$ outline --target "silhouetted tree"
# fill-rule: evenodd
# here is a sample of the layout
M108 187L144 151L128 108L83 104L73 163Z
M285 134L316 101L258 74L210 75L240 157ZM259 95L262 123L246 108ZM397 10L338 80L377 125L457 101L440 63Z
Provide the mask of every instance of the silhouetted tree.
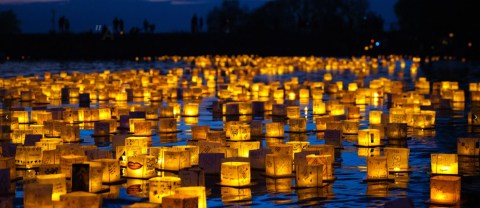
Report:
M0 12L0 34L10 34L19 33L21 32L20 27L20 22L16 15L12 10L7 10L9 11L4 11Z
M113 27L115 32L118 32L119 30L119 20L116 16L113 21Z
M150 23L149 28L150 33L154 33L156 26L155 24L151 24Z
M236 32L240 31L245 24L247 20L248 16L248 12L244 9L240 8L238 0L223 0L221 7L216 7L211 11L209 13L207 19L208 32L218 32L225 33Z
M198 25L199 32L203 32L203 26L204 22L203 24L203 19L204 18L200 17L199 22L199 27Z
M65 30L65 18L66 20L65 16L61 16L58 21L59 30L60 32L64 32Z
M147 19L144 19L143 24L144 31L147 32L149 31L149 27L150 25Z
M119 29L120 31L124 31L124 23L123 19L120 19L118 25L119 23Z
M191 19L191 33L197 33L198 29L198 19L196 14L194 14Z

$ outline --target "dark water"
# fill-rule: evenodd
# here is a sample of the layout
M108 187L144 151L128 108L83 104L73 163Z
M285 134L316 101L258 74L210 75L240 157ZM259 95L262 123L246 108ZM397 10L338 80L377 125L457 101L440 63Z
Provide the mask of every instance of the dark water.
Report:
M301 206L342 207L382 207L387 201L399 198L409 197L413 200L416 207L429 207L425 202L429 199L430 169L430 153L456 153L456 141L457 137L479 136L480 129L476 131L467 125L465 116L470 108L470 103L463 103L463 110L451 110L437 109L435 128L422 130L414 129L409 129L409 139L402 146L410 148L409 165L413 171L396 175L396 183L368 183L363 181L366 177L366 157L361 153L376 151L369 148L363 149L353 145L357 142L352 142L347 139L343 140L344 149L337 151L334 174L338 178L327 186L322 188L300 189L289 188L289 184L294 184L294 179L275 179L265 178L260 171L252 171L252 180L257 184L235 192L250 193L252 198L234 202L226 202L222 196L223 188L215 184L219 182L219 175L206 175L206 185L208 192L207 201L208 207L240 206L253 207L297 207ZM3 77L15 76L20 74L27 75L35 74L46 71L56 72L65 71L77 71L86 72L101 71L105 69L115 70L132 69L147 69L152 68L166 70L173 67L190 67L188 63L138 62L78 62L66 63L46 62L10 63L0 65ZM478 207L480 192L480 180L478 176L480 171L479 158L460 158L459 170L462 175L462 207ZM386 67L381 66L376 70L372 70L370 75L364 79L365 83L380 77L386 77L404 82L406 91L414 91L414 82L418 77L425 76L421 67L416 74L411 74L409 68L412 62L407 60L405 70L397 63L394 73L389 73ZM325 70L313 72L296 71L290 74L278 75L263 75L254 77L254 82L283 81L298 76L300 83L307 81L322 81ZM200 106L200 115L198 119L198 125L209 125L211 129L223 128L223 120L212 119L211 103L217 99L213 97L204 97ZM153 146L184 145L191 136L190 124L186 124L182 117L178 128L182 130L176 137L175 141L165 141L158 136L153 136ZM119 207L137 202L149 201L147 199L128 195L126 189L122 186L119 199L113 200L105 199L103 203L104 207ZM346 84L358 78L351 69L340 71L330 71L333 75L333 81L343 81L346 89ZM388 111L387 106L384 102L377 106L367 105L363 107L361 113L360 129L368 128L368 122L365 118L369 110L374 109ZM81 137L85 144L95 144L91 136L94 130L81 130ZM325 141L312 132L303 135L312 144L323 144ZM468 91L466 83L478 80L478 77L471 77L467 76L459 86L464 90ZM307 130L315 130L310 110L307 115ZM23 192L18 189L15 202L21 207ZM264 123L270 122L271 118L265 116ZM311 99L306 105L312 107ZM403 71L403 77L396 76ZM445 80L450 80L446 73ZM287 134L286 142L291 136ZM323 99L330 99L328 95ZM265 147L265 140L261 143Z

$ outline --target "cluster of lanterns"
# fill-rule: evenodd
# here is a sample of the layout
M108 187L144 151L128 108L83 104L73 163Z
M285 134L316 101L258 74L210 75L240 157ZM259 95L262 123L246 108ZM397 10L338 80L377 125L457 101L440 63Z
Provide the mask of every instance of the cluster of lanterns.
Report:
M409 165L410 149L402 145L385 147L385 143L406 142L409 128L425 130L435 127L436 106L464 109L465 95L456 82L434 82L432 86L426 78L420 77L415 83L415 91L403 92L403 82L382 78L370 80L368 87L362 78L349 83L336 80L334 72L352 68L359 78L368 75L370 69L377 69L379 64L387 65L390 74L392 66L384 60L361 58L343 59L306 57L282 58L278 57L262 58L243 56L233 58L217 56L212 58L187 56L186 61L195 61L196 67L192 69L173 68L163 75L159 70L134 70L85 74L80 72L53 74L46 72L44 76L22 77L0 80L4 99L20 103L10 107L11 122L1 130L3 155L0 159L0 178L8 178L0 187L3 194L12 192L12 185L19 177L24 180L24 207L100 207L104 198L116 198L120 189L108 185L125 184L128 193L149 199L150 204L138 203L153 207L206 207L205 174L217 174L223 201L251 199L252 170L261 170L272 189L299 188L324 187L336 179L334 172L336 154L343 148L344 140L353 142L358 148L358 156L366 156L366 181L392 181L391 173L411 172ZM431 154L431 203L454 204L460 201L460 178L458 168L458 155L479 156L479 138L458 138L458 154ZM295 69L309 72L319 70L318 66L325 70L322 81L300 81L296 76L282 82L252 83L254 75L291 73ZM223 117L223 129L214 129L207 125L199 125L198 119L204 106L200 98L216 94L218 99L211 102L212 117ZM190 127L191 136L185 145L163 146L152 145L153 136L159 135L161 141L177 133L180 120ZM97 145L81 145L80 129L93 129L92 135ZM470 83L469 90L472 102L480 102L480 87L478 83ZM467 121L472 126L480 125L477 108L472 108ZM324 144L310 144L305 133L313 131ZM414 59L411 69L413 74L419 64ZM368 127L359 123L362 118L368 121ZM405 62L397 57L390 57L394 62ZM253 119L259 116L265 117L264 121ZM275 183L284 179L283 187ZM366 106L373 106L366 115ZM103 145L112 149L97 148ZM137 102L148 103L147 107Z

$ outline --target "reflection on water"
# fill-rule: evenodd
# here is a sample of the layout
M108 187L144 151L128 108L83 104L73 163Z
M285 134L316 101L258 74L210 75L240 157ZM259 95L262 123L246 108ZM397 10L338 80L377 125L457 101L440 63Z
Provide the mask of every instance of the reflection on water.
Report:
M207 174L205 180L209 207L221 207L227 205L249 206L253 207L279 205L290 207L305 206L350 207L382 206L386 201L401 197L411 197L417 207L425 207L425 201L429 199L430 153L456 153L456 138L460 136L480 136L480 127L466 126L465 112L470 108L469 102L433 102L430 110L436 110L436 125L432 128L421 129L417 128L408 128L406 139L382 140L382 145L377 147L357 147L358 137L354 129L346 128L342 122L332 120L324 124L330 129L351 130L350 134L341 135L331 131L314 131L319 124L315 122L312 95L310 99L290 100L282 100L275 103L294 104L300 105L300 118L306 118L307 131L303 133L285 132L285 137L258 138L262 147L270 147L275 144L296 141L309 141L311 146L332 142L336 147L334 151L333 175L337 178L323 187L307 188L294 188L295 178L271 178L263 176L265 170L252 170L252 180L257 184L249 187L237 188L218 186L219 179L218 175ZM185 117L175 117L178 125L173 127L176 132L162 132L152 136L152 146L167 146L186 145L192 137L191 126L208 126L212 129L221 129L227 121L246 121L259 120L263 124L273 121L286 123L285 119L267 114L219 116L214 105L216 99L209 92L204 98L179 100L179 105L190 102L200 103L199 116ZM142 63L133 62L55 63L42 62L40 63L8 63L2 67L3 76L13 76L48 71L55 73L67 70L89 72L109 69L113 71L125 69L155 68L164 70L174 67L190 67L180 62L175 64L158 62ZM394 182L361 182L366 176L366 161L368 157L383 155L384 147L407 147L411 149L409 161L410 172L392 174ZM365 69L329 71L337 81L350 82L357 80L360 87L372 80L381 77L388 77L403 84L404 91L413 91L415 78L423 76L421 68L410 71L396 66L381 66L371 71ZM390 104L380 97L358 97L354 99L348 94L337 92L325 94L323 98L328 107L334 103L332 98L340 99L349 110L338 116L353 119L351 122L360 124L359 129L368 129L369 110L387 111ZM124 184L110 187L110 192L105 194L104 205L113 207L119 204L125 205L144 200L148 197L148 184L146 180L128 178ZM480 162L478 157L459 156L459 171L467 183L462 183L463 200L470 200L474 197L478 197L480 168ZM280 75L262 75L253 77L254 82L265 81L286 81L296 76L301 81L322 81L326 71L309 72L295 71L290 74ZM116 143L116 135L111 138L93 138L93 122L83 122L78 124L81 129L80 136L85 144ZM137 98L130 102L119 102L114 105L125 107L128 111L127 106L161 106L163 101L145 102ZM78 100L51 100L49 106L74 106ZM212 148L203 151L226 153L228 157L237 155L228 148ZM7 207L14 202L12 198L1 196L0 207ZM31 109L40 105L23 101L22 105ZM151 126L157 129L160 124L155 120L151 120ZM100 106L106 104L104 100L91 105ZM169 172L168 175L177 176L177 172ZM329 83L330 87L341 84ZM248 151L240 154L247 155Z

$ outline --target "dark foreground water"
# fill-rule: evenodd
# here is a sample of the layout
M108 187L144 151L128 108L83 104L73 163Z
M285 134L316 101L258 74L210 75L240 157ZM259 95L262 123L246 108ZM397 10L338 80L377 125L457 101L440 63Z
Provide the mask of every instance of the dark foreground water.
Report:
M257 185L239 190L227 190L215 184L220 181L218 175L206 175L207 199L208 207L240 206L251 207L297 207L301 206L328 207L382 207L387 201L399 198L409 197L413 200L416 207L430 207L425 202L429 199L430 169L430 153L456 153L456 138L461 137L480 136L480 130L473 129L467 125L466 114L470 108L470 102L465 102L461 108L455 110L449 109L437 109L435 128L422 130L414 129L409 129L409 139L401 144L386 143L387 145L409 147L410 151L409 165L413 171L407 173L397 174L395 183L370 183L363 182L366 176L366 157L370 154L380 154L383 148L360 148L354 145L356 141L355 137L345 138L343 142L344 149L337 151L334 172L337 179L324 188L298 189L293 189L294 179L272 179L264 177L261 171L252 171L252 179ZM70 62L66 63L48 62L33 62L15 63L0 64L2 76L30 75L44 72L77 71L83 72L102 71L106 69L114 70L133 69L147 69L152 68L164 70L174 67L189 67L190 63L136 62ZM462 207L479 207L480 187L479 175L480 171L479 158L465 158L459 157L459 170L462 177ZM414 90L414 79L426 75L421 67L416 74L410 73L409 67L412 62L408 61L404 70L398 62L393 73L389 73L386 67L381 66L376 70L372 70L369 76L364 79L366 83L370 80L382 77L403 81L406 87L404 91ZM253 82L282 81L298 76L300 83L307 81L322 81L325 70L314 72L294 72L289 74L256 76ZM197 125L209 125L211 129L223 128L223 120L212 118L211 103L217 99L213 97L203 97L200 107L200 114ZM182 117L178 128L183 131L178 133L174 139L165 140L158 136L153 136L153 146L184 145L191 136L190 124L186 124ZM125 184L117 186L121 189L119 199L106 199L102 202L104 207L119 207L149 200L127 194ZM362 105L360 129L368 128L368 122L366 118L370 109L388 110L386 103L381 101L378 105ZM334 76L334 81L344 81L344 85L358 78L350 69L341 71L330 71ZM324 144L322 137L311 131L302 135L293 136L306 138L311 144ZM242 201L227 202L225 194L228 191L245 194ZM81 130L81 139L84 139L84 144L94 144L94 139L90 136L94 130ZM478 82L479 77L472 77L467 74L459 84L462 89L468 91L467 83L473 81ZM23 207L23 192L18 188L15 201L17 207ZM307 130L315 129L310 110L307 114ZM436 73L435 78L437 82L440 76L446 80L451 80L448 74L440 75ZM263 119L265 123L272 120L267 116L262 118L256 117L250 119ZM302 104L301 110L304 105L311 107L313 101L309 100L308 104ZM285 141L289 141L291 135L287 135ZM396 76L403 71L403 77ZM323 99L330 99L327 95ZM265 147L265 140L261 143Z

